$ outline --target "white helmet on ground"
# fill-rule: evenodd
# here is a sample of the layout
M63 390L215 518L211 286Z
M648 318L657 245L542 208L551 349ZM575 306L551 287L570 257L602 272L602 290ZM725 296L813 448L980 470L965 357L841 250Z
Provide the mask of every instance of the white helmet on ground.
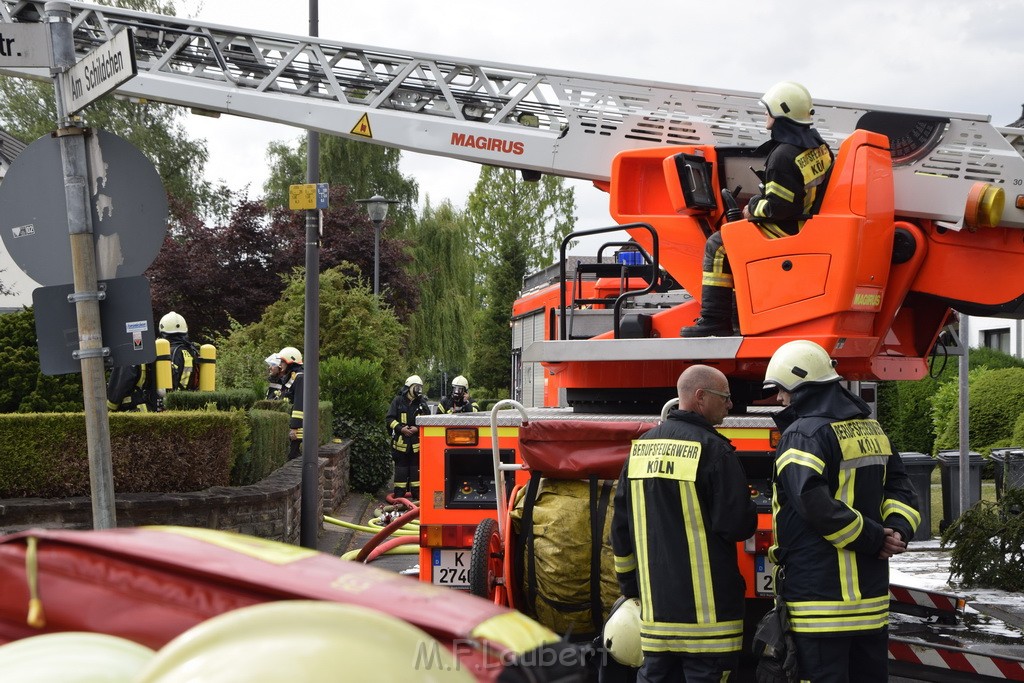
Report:
M604 627L602 634L602 640L605 648L615 661L621 664L635 668L642 665L644 657L641 645L640 620L641 607L639 599L635 598L620 597L613 606Z
M813 122L811 117L813 114L812 101L809 91L801 84L790 81L782 81L772 86L762 97L760 101L766 108L770 116L774 118L787 118L799 124L809 125Z
M822 384L834 382L841 379L834 369L835 363L821 346L809 340L795 340L782 345L773 355L767 367L764 383L765 388L777 387L791 393L804 384Z
M171 311L163 316L160 320L159 325L159 331L164 334L177 333L187 333L188 329L186 321L181 315Z
M468 380L464 376L460 375L452 379L451 385L453 388L460 387L468 391L469 385Z
M281 349L277 354L284 364L291 364L293 363L302 364L302 354L297 348L289 346Z

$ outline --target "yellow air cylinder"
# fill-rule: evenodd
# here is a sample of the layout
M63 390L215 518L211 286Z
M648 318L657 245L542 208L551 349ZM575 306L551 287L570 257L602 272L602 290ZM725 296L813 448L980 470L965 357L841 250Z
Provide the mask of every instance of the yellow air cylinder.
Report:
M171 389L172 383L171 360L170 355L170 344L169 340L162 338L157 338L155 342L156 356L156 378L157 388L163 390Z
M216 365L216 348L211 344L204 344L200 346L200 358L199 391L215 391Z

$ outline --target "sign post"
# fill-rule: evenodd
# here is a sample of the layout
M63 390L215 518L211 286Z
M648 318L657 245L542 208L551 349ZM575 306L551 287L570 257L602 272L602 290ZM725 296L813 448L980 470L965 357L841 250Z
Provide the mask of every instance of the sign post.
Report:
M75 97L76 87L71 74L77 73L70 10L66 3L52 2L46 6L55 75L55 92L58 126L57 136L60 143L69 231L71 246L74 292L71 297L75 304L79 337L79 349L73 356L81 362L84 410L86 424L93 520L94 529L116 528L116 518L104 365L104 357L108 350L103 347L99 311L99 294L92 220L92 208L87 184L89 175L85 145L85 130L71 120L65 93L70 93L79 108L95 98L89 96L97 91L107 79L98 79L96 88L81 86L83 97Z
M303 428L300 533L300 543L303 547L315 548L321 522L316 509L318 480L317 467L319 440L319 253L323 209L328 207L329 188L327 183L310 182L306 184L291 185L289 189L289 209L306 211L306 268L304 334ZM307 166L307 180L315 181L319 174L317 153L318 139L311 133Z

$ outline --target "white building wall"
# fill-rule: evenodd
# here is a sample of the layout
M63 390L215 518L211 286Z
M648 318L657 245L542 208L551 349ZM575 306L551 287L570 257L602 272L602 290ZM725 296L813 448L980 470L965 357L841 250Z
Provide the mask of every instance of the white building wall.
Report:
M969 318L969 347L974 348L986 347L995 348L1011 354L1019 358L1024 358L1024 321L1010 319L974 317Z

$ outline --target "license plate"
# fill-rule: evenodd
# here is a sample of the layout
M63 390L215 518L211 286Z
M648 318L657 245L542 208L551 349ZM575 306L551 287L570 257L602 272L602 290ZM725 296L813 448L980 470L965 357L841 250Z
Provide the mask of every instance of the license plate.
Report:
M433 549L432 554L432 584L456 588L469 588L469 579L468 575L470 555L470 550L455 550Z
M755 556L755 590L758 595L774 596L774 572L775 566L767 556Z

